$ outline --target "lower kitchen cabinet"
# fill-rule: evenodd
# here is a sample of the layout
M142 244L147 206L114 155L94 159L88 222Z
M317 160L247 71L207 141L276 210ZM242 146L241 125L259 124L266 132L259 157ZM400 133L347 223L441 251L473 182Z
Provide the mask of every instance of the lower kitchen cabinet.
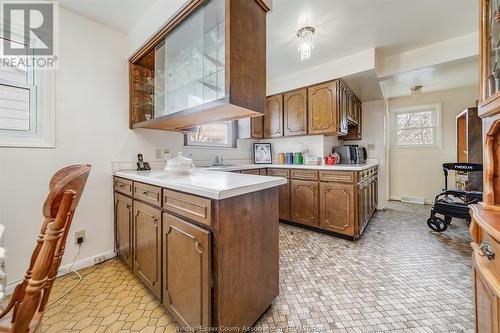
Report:
M320 183L319 200L319 227L334 232L349 235L353 235L355 231L355 207L354 188L352 184L328 183Z
M134 258L134 272L153 293L157 298L161 299L161 210L138 201L134 201L134 215L133 220L134 240L133 244Z
M290 218L290 179L289 181L288 179L287 184L281 186L279 190L279 217L280 219L289 220Z
M114 201L115 203L115 246L117 255L126 263L129 268L133 268L132 241L132 230L133 221L132 223L133 215L132 204L133 200L130 198L116 192Z
M222 327L242 330L253 325L270 306L279 293L279 248L278 187L265 189L220 200L216 200L115 177L115 218L116 228L115 241L119 257L132 268L135 274L162 303L183 329L191 331L213 331ZM264 173L265 168L259 168L256 174ZM241 242L243 234L247 241Z
M211 245L210 232L184 220L167 213L163 213L163 303L171 312L182 327L211 327Z
M298 223L316 227L318 226L318 181L309 181L292 179L290 183L291 202L290 217L291 221Z

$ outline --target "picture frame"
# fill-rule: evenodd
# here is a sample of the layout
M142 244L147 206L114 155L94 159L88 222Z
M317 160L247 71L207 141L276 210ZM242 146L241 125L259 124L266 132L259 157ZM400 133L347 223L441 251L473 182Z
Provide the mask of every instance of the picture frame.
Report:
M272 164L272 150L271 143L253 143L253 148L254 164Z

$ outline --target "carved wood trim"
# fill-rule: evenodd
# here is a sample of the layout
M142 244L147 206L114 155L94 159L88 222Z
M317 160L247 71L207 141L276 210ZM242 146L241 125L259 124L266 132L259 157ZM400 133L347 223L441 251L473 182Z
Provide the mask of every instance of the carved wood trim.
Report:
M484 172L484 192L483 196L486 206L494 206L500 204L500 187L497 179L500 175L500 165L496 165L500 160L500 119L495 121L486 135L485 142L485 147L486 151L484 164L486 165Z

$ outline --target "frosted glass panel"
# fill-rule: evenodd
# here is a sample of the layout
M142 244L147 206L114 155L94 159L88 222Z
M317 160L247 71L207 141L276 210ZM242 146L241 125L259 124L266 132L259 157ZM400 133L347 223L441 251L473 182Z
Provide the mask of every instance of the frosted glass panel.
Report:
M164 43L157 47L155 59L155 84L157 92L155 92L155 117L159 117L214 101L225 97L225 31L224 0L210 0L175 30L167 36Z

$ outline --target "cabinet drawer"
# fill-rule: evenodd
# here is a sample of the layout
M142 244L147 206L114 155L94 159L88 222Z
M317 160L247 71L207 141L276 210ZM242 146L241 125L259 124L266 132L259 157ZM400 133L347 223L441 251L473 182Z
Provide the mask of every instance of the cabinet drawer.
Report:
M132 196L132 189L133 183L131 180L115 177L114 180L114 190L121 193Z
M163 206L166 210L187 218L211 226L211 200L165 189L163 196Z
M318 178L318 172L315 170L300 170L302 169L296 170L292 169L291 172L291 178L295 179L312 180L317 180Z
M319 173L319 177L320 181L334 182L353 183L354 181L354 174L353 172L331 171L320 171Z
M486 271L497 277L498 281L495 281L500 283L500 274L496 274L500 271L500 260L496 257L500 256L500 244L495 239L485 232L480 227L479 232L479 236L478 243L473 243L473 248L477 255L478 260ZM494 257L490 259L487 258L486 253L487 249L493 253L494 253Z
M269 176L275 176L280 177L289 178L289 170L287 169L273 169L269 168L267 174Z
M161 206L161 188L141 183L135 182L134 185L134 198L144 201L157 206Z
M247 170L242 170L241 173L244 174L260 175L260 169L251 169Z

